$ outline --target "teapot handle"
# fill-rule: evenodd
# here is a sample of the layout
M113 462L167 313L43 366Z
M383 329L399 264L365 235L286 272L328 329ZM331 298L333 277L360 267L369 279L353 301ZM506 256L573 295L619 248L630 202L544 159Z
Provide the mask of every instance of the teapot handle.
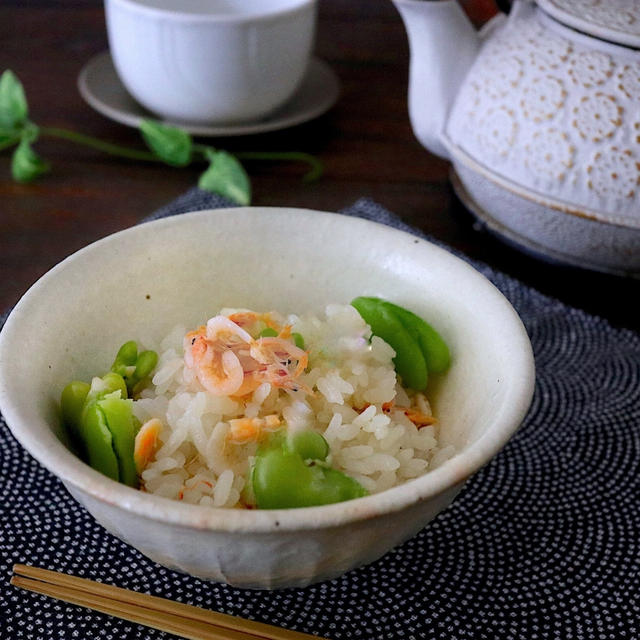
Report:
M497 15L503 11L496 0L458 0L461 6L474 26L479 29ZM500 5L508 3L503 0Z

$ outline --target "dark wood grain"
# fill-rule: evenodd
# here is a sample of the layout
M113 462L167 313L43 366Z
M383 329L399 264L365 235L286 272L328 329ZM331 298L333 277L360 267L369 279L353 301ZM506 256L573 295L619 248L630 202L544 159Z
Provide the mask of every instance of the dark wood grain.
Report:
M245 138L216 140L217 146L231 150L303 150L317 154L327 166L322 181L310 185L300 182L301 168L296 165L249 163L254 189L254 204L295 206L337 211L363 196L371 197L430 234L562 301L602 316L617 325L637 328L640 324L640 285L638 281L546 264L514 250L474 226L474 219L455 198L448 180L449 164L423 150L411 132L406 105L408 62L408 46L400 17L389 0L321 0L316 52L336 70L342 84L341 100L331 112L308 124L284 131ZM11 182L9 154L0 155L0 308L10 307L35 280L61 259L95 239L133 224L196 183L199 168L177 169L118 160L61 141L41 140L37 148L53 165L52 172L29 186ZM76 77L89 58L107 48L102 4L96 0L4 0L0 8L0 69L11 68L19 75L27 90L33 120L43 125L67 127L129 146L140 144L136 131L113 122L94 112L81 98L76 88Z

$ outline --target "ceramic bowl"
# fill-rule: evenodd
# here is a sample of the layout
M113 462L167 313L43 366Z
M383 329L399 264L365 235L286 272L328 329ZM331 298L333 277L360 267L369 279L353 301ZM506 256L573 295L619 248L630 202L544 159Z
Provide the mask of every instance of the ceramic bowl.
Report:
M316 14L316 0L105 0L105 12L110 51L118 74L127 90L142 106L164 119L198 125L247 123L268 116L292 97L304 78L314 41Z
M519 317L501 293L470 265L430 243L382 225L346 216L295 209L243 208L192 213L143 224L107 237L68 257L33 285L14 309L0 335L0 407L14 435L30 453L61 480L70 492L105 528L160 564L200 577L251 588L297 587L334 577L377 558L416 533L452 501L467 479L499 451L520 424L533 396L534 370L531 346ZM70 379L87 379L110 366L114 352L124 340L144 338L146 345L159 340L176 324L197 325L223 306L300 312L319 311L329 302L347 303L357 295L379 295L409 307L431 321L452 348L452 368L439 380L428 389L440 422L442 443L455 445L457 454L438 468L400 486L372 496L328 506L286 510L229 510L190 505L133 490L96 472L67 450L60 440L57 404L61 389Z

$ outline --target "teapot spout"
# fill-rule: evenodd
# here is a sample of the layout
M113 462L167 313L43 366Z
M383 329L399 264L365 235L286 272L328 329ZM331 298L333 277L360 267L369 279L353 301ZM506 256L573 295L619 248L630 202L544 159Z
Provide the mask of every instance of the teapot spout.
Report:
M393 0L403 20L408 35L410 51L409 90L409 114L414 133L423 146L437 155L448 158L449 154L442 140L448 113L462 81L476 57L480 44L480 37L456 0Z

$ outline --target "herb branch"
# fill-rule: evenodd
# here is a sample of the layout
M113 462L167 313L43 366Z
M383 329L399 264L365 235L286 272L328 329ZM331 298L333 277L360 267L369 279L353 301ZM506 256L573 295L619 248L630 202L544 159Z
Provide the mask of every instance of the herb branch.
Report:
M11 70L6 70L0 77L0 151L14 147L11 164L12 177L19 182L30 182L50 169L50 164L40 157L32 147L39 138L48 137L61 139L129 160L162 163L177 167L184 167L198 161L207 162L208 166L199 179L198 186L203 189L226 197L241 205L249 205L251 200L251 186L249 177L240 160L302 162L310 167L303 177L303 182L311 182L320 178L324 169L321 161L313 155L302 152L256 152L248 151L232 154L209 145L196 144L188 133L181 129L149 119L142 120L139 126L140 132L148 150L130 148L112 143L68 129L38 126L28 119L28 105L22 84Z

